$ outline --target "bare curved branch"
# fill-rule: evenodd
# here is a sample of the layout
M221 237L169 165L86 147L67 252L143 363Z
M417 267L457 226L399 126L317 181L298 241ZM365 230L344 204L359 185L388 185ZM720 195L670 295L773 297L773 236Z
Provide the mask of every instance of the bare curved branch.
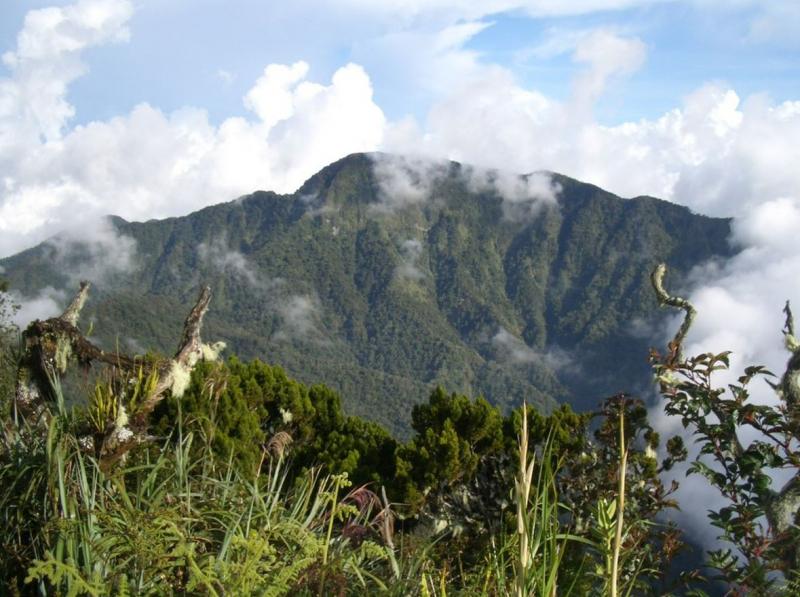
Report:
M80 289L70 304L59 319L73 326L76 326L79 315L82 308L88 295L88 291L90 287L90 283L86 281L82 281L80 284Z
M125 377L137 378L141 372L146 375L157 372L157 383L136 407L134 412L117 421L110 421L101 437L82 438L84 444L92 449L100 459L101 468L107 469L120 459L126 452L147 439L147 416L170 390L176 396L182 395L195 365L202 360L213 359L224 346L222 342L208 347L201 342L200 331L211 297L210 288L204 286L185 323L181 340L174 358L153 362L146 362L121 354L105 353L88 341L76 325L81 310L88 295L89 283L84 281L69 306L61 316L31 323L23 333L24 351L18 369L15 405L18 413L31 422L46 423L48 410L47 403L54 399L50 380L56 372L64 372L69 362L76 361L85 368L95 362L109 365Z
M142 403L140 410L146 413L151 411L163 398L166 391L170 389L178 396L182 395L189 376L196 363L204 358L200 334L203 319L208 309L211 296L209 286L203 286L197 301L190 313L185 323L180 344L173 359L161 364L159 380L154 392Z
M697 313L695 309L687 299L669 295L663 287L663 279L666 272L666 264L660 263L651 274L651 282L658 301L660 305L667 305L684 310L685 314L684 321L675 335L670 345L670 357L667 362L680 362L684 360L684 356L683 343L693 323Z

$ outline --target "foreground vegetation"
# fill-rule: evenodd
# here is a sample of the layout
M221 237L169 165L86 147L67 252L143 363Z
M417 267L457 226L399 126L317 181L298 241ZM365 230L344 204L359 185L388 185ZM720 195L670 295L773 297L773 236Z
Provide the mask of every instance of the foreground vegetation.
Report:
M279 369L256 361L219 363L204 349L207 359L192 365L191 378L158 394L193 334L186 332L174 361L155 356L128 362L120 357L96 374L62 385L54 365L39 391L41 409L15 399L5 376L0 492L1 531L0 593L12 595L450 595L521 596L705 594L700 571L677 572L673 562L683 547L678 530L665 522L676 486L665 488L658 475L688 456L680 437L670 439L658 460L659 436L648 424L643 404L625 395L613 396L593 414L576 414L565 406L547 415L523 406L505 416L486 402L437 390L412 411L413 437L401 444L380 426L342 413L338 395L324 386L305 387ZM797 507L793 480L778 492L770 488L768 469L783 468L796 475L798 421L793 360L775 385L784 399L776 408L749 404L747 385L765 371L753 367L726 393L712 385L712 373L727 366L725 354L683 359L680 333L665 356L653 355L653 365L669 410L693 429L703 452L718 462L693 464L731 504L710 517L733 549L710 554L711 571L733 595L784 595L793 592ZM29 328L17 362L26 363L36 332ZM747 426L761 431L760 440L744 445L738 433ZM798 356L791 312L787 309L787 346ZM40 349L58 354L59 337L38 338ZM17 382L36 388L32 369L16 371ZM14 352L8 342L14 331L5 327L4 359ZM200 313L193 330L199 342Z
M537 458L532 446L523 445L518 463L505 462L516 477L514 501L494 508L496 517L478 512L480 495L455 491L430 498L409 517L410 507L392 506L377 485L353 485L346 473L332 474L324 464L302 470L291 457L290 437L284 430L273 435L262 448L262 461L255 471L244 471L214 453L214 444L179 411L174 440L129 454L127 462L108 474L76 442L84 411L66 408L59 388L46 436L23 424L9 433L8 458L2 469L3 548L11 556L3 561L2 576L6 594L139 595L276 595L292 593L302 595L550 595L587 594L613 577L632 589L637 570L648 576L652 563L615 539L614 500L601 500L602 509L584 512L589 532L579 532L563 517L580 514L566 506L557 474L564 465L557 436L549 435L544 452ZM615 557L622 565L613 576L607 563ZM536 436L523 427L521 438ZM517 413L525 428L529 417ZM534 412L532 424L543 427ZM629 522L627 532L638 533Z

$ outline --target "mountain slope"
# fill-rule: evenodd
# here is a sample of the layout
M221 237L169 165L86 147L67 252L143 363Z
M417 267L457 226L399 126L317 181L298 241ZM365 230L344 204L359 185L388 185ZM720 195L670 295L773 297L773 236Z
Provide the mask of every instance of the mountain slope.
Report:
M481 394L504 407L527 400L546 410L564 400L581 409L592 408L607 394L636 389L647 374L646 351L651 341L636 330L655 321L657 306L649 288L648 273L659 260L667 262L676 282L693 266L715 256L728 256L729 221L695 215L685 208L649 197L624 200L593 186L560 175L538 174L522 178L451 163L432 163L390 156L355 154L323 169L292 196L259 191L236 201L209 207L184 217L136 224L113 218L109 231L81 238L61 237L0 262L13 287L31 297L48 285L72 291L79 276L96 280L88 311L96 320L97 339L109 347L148 347L171 353L189 304L201 282L211 284L214 297L203 336L227 341L231 351L246 359L256 357L279 364L304 382L325 382L341 392L347 411L378 420L400 435L407 432L411 403L425 399L434 385L473 395Z

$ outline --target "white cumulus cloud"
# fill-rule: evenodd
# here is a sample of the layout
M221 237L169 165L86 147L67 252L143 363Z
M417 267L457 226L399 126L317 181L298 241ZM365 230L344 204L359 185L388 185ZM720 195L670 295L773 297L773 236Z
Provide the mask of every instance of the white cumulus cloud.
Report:
M111 42L123 42L129 38L130 33L125 24L132 14L133 6L128 0L81 0L75 4L63 8L51 7L27 12L22 30L18 33L16 49L3 53L2 60L11 72L11 77L0 79L0 166L11 157L10 150L27 151L40 144L40 137L49 142L58 142L68 121L74 114L74 108L65 100L68 85L87 71L80 57L81 52L87 48Z
M128 114L69 128L76 109L67 100L68 85L87 71L80 54L93 46L128 40L127 22L133 11L131 3L123 0L82 0L75 5L29 12L15 49L2 56L12 75L0 80L0 255L9 255L67 228L81 227L89 219L111 213L135 220L179 215L259 189L293 192L310 174L350 152L376 150L382 140L385 121L382 110L373 102L371 80L360 66L351 63L338 69L327 86L309 81L309 66L301 61L289 66L269 64L243 100L253 118L230 117L214 127L203 108L187 107L168 114L144 102Z

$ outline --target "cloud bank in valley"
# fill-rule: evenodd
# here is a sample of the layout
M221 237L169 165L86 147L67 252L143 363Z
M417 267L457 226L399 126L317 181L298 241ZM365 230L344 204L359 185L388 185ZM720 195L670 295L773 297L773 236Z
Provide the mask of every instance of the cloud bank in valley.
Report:
M764 365L779 377L785 369L789 354L784 348L782 330L785 320L783 309L785 300L800 298L800 242L797 233L800 222L800 202L797 194L747 206L733 224L732 242L742 251L728 261L710 263L698 269L683 290L700 314L687 339L686 354L690 356L708 352L732 351L730 370L716 374L714 386L722 388L735 381L748 365ZM703 494L704 509L685 508L675 516L685 528L691 529L707 544L715 544L718 531L708 526L706 516L707 510L726 505L721 497L708 489L706 481L699 476L684 477L688 466L683 464L670 473L682 486L677 496L679 501ZM692 435L681 427L680 420L664 417L657 404L651 412L662 437L682 434L688 446L692 446ZM749 387L751 401L762 404L778 404L777 394L760 378ZM772 471L773 485L777 490L788 480L786 472ZM741 437L745 447L757 436L749 431ZM670 334L677 328L680 319L676 316L669 327ZM690 454L696 454L696 449L690 449Z
M64 291L48 286L41 291L37 296L31 297L20 294L12 290L10 294L11 300L21 308L12 315L11 321L21 329L34 320L42 320L61 315L68 304L70 299Z

